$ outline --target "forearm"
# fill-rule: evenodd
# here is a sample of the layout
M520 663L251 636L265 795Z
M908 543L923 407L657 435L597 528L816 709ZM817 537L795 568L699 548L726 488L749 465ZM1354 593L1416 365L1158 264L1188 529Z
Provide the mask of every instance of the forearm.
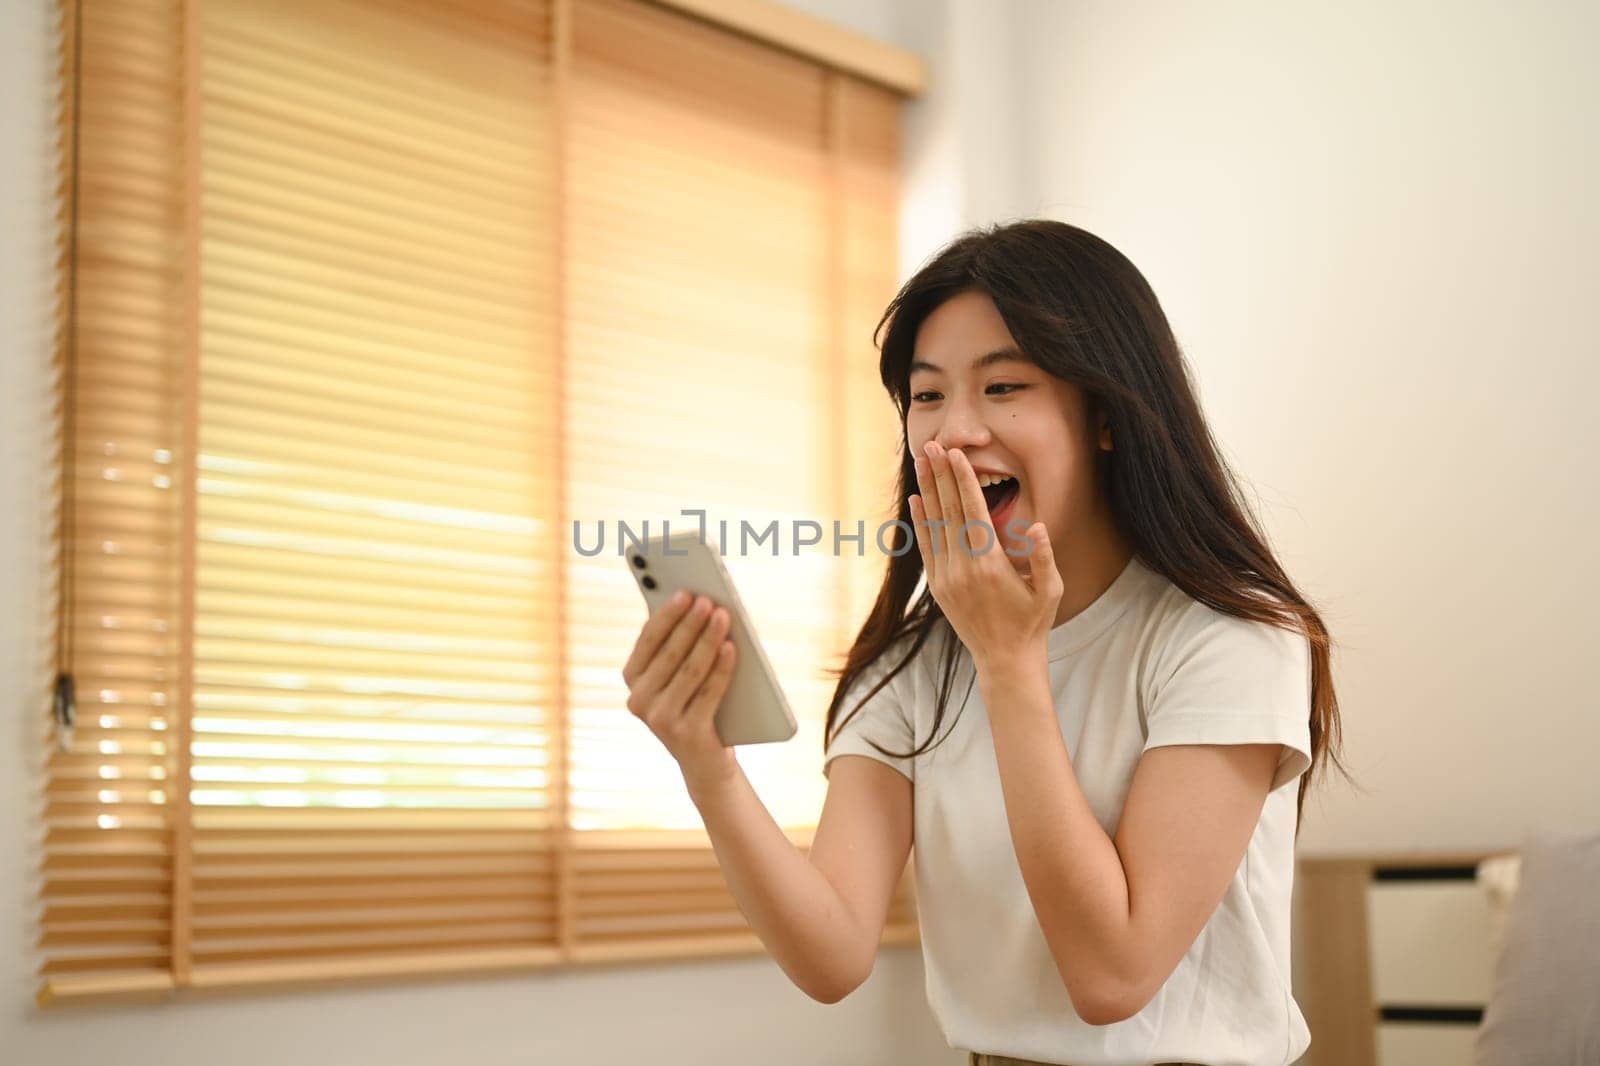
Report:
M779 966L800 989L819 1001L831 1003L846 996L870 971L877 944L862 930L836 888L783 833L741 770L722 785L690 787L690 795L701 815L725 879L743 915Z
M1139 982L1132 939L1128 882L1116 844L1100 825L1077 780L1056 714L1043 661L1035 665L993 670L980 677L994 741L1009 829L1023 878L1047 942L1074 1003L1094 1014L1126 999Z

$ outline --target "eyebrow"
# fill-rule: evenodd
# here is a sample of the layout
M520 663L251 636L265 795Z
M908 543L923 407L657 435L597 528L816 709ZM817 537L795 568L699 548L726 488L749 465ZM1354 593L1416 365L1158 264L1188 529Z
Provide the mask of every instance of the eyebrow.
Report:
M971 364L972 370L980 370L992 365L1003 362L1031 362L1015 346L1007 346L986 353L975 358ZM943 373L941 368L924 360L913 360L907 373L915 373L919 371L935 373Z

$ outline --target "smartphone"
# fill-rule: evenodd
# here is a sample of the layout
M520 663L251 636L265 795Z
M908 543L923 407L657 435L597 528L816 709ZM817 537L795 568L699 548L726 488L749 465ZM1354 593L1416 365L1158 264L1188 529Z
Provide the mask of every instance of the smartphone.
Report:
M728 638L736 647L735 670L714 720L719 738L725 746L787 741L797 733L797 722L718 551L703 541L697 530L687 530L664 537L656 536L626 547L623 555L652 615L680 589L710 598L714 605L726 608L731 616Z

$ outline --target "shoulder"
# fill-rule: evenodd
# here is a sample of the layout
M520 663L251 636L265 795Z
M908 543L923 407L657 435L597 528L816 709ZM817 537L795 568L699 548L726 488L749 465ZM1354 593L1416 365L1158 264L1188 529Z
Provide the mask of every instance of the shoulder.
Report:
M924 700L920 699L918 686L922 672L927 669L928 650L938 639L937 628L919 647L915 631L892 640L852 678L841 699L827 731L824 760L824 776L831 761L841 754L859 754L883 762L914 782L916 770L912 756L918 734L917 717Z
M1278 695L1303 687L1309 701L1311 670L1311 645L1305 633L1299 629L1229 614L1198 600L1164 578L1152 595L1144 627L1139 684L1147 708L1163 702L1163 696L1194 685L1225 685L1235 690L1268 683Z
M1300 631L1221 612L1173 588L1155 630L1159 634L1151 647L1141 704L1146 750L1168 745L1277 743L1283 748L1270 788L1276 791L1310 766L1311 654L1308 638Z
M916 691L926 674L931 676L941 647L941 629L949 628L941 622L935 624L931 633L919 644L916 630L901 635L886 645L872 660L865 664L850 685L843 710L847 713L870 694L872 702L898 698Z
M921 685L936 677L949 653L953 652L958 662L966 660L967 652L947 620L940 616L926 626L916 628L901 636L891 643L873 664L873 668L882 672L895 671L904 660L906 667L896 675L896 682L906 686Z

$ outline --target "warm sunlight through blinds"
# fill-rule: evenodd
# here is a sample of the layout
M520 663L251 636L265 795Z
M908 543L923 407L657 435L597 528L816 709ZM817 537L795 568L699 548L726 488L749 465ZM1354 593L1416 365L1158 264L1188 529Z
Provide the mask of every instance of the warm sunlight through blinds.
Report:
M78 725L68 744L49 753L39 938L45 984L62 994L170 986L175 773L181 572L179 474L182 464L182 354L189 343L185 326L184 148L179 18L176 0L100 1L86 4L79 44L76 295L65 339L75 350L75 368L67 370L66 461L63 562L71 657L78 698ZM71 83L68 79L63 163L72 163ZM72 66L74 19L64 19L64 56ZM71 174L63 181L71 205Z
M795 520L829 523L835 513L830 458L839 440L828 403L830 200L824 104L827 71L636 0L577 0L574 33L569 159L567 351L569 512L593 538L607 525L606 551L573 562L573 601L569 613L572 816L577 829L700 825L672 758L639 721L614 712L628 697L617 668L617 648L629 648L646 611L619 556L616 524L677 518L681 508L705 509L713 544L725 518L733 536L725 559L802 724L791 744L742 747L738 757L781 826L814 822L825 780L814 770L822 739L817 709L827 696L820 671L841 639L830 541L791 555ZM738 552L741 519L761 531L777 520L779 535L744 556Z
M841 417L845 364L869 386L876 376L870 324L845 314L869 303L880 309L893 293L895 186L898 99L845 76L637 0L578 0L575 6L568 140L566 374L568 511L595 557L573 554L568 619L571 820L577 831L682 828L684 839L654 857L603 851L606 832L576 833L580 944L600 946L747 928L720 879L674 761L639 721L616 711L627 699L617 652L630 647L646 614L619 555L618 524L696 528L684 509L705 511L708 541L726 545L725 557L800 723L789 744L743 746L737 757L779 824L797 831L814 824L825 786L819 756L832 665L864 615L850 599L849 570L833 556L833 520L865 518L871 540L883 505L852 514L840 473L880 486L891 466L895 422L885 401L855 424ZM843 216L874 214L856 241L841 239ZM795 550L795 524L807 520L823 542ZM864 475L859 457L875 455L880 465ZM846 246L859 266L846 281ZM776 521L777 537L753 543Z
M385 0L205 0L204 9L202 340L193 756L195 983L273 977L272 962L555 945L549 778L555 690L559 473L546 459L556 420L551 87L547 14L535 3L444 4Z
M876 380L871 328L894 287L899 95L641 0L193 0L88 0L82 11L74 388L69 387L72 476L64 522L75 577L70 656L82 707L71 749L51 757L41 942L45 999L759 949L726 887L670 756L626 710L619 671L645 611L616 551L614 521L677 519L682 506L780 531L783 557L728 558L803 725L791 744L743 747L738 756L775 815L803 848L822 802L821 724L832 666L859 622L883 566L872 539L885 507L897 427ZM833 559L832 520L866 522L865 560ZM573 551L572 522L608 524L607 551L590 560ZM896 899L886 940L914 936L908 877ZM821 523L823 542L790 555L797 518Z

